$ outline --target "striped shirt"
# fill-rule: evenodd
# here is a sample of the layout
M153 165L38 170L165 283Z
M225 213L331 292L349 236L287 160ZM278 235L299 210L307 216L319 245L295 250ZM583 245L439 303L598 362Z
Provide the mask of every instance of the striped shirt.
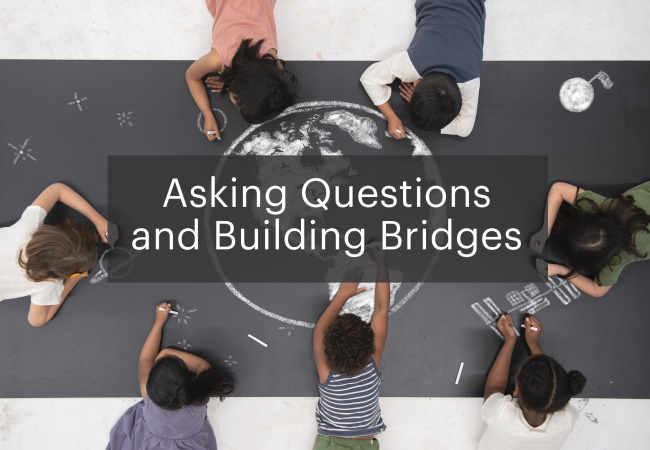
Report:
M359 373L353 376L343 376L330 372L325 383L319 383L320 398L316 410L316 416L318 433L325 436L354 437L372 436L384 431L386 427L382 420L379 401L380 374L372 357L367 366Z

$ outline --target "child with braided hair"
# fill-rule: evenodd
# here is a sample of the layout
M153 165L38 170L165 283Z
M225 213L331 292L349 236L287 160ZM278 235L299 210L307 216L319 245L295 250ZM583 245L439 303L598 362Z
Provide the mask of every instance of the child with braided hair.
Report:
M517 340L512 317L508 314L503 314L496 323L504 338L504 343L487 377L484 395L485 400L481 412L481 417L487 424L487 428L478 444L479 449L497 449L501 450L518 449L559 449L569 435L578 416L578 411L568 403L570 398L582 392L587 380L581 372L573 370L568 372L554 359L544 354L538 340L543 328L540 322L532 316L525 319L525 338L531 354L523 363L515 379L515 388L512 395L505 395L512 353Z

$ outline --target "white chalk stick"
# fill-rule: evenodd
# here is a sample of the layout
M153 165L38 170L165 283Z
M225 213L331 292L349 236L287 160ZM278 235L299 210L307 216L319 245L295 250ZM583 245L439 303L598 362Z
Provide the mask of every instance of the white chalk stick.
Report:
M248 337L262 345L262 346L267 347L269 346L266 343L255 337L250 334L248 334Z
M178 315L178 312L171 310L169 310L168 313L176 315ZM161 307L162 308L159 308L160 311L164 311L165 309Z
M459 380L464 366L464 362L461 362L458 372L457 377L455 383L457 385L459 384Z
M538 328L536 327L531 327L531 330L536 331L538 331ZM525 324L521 324L522 329L523 328L526 328Z
M207 134L210 135L215 135L216 133L216 131L207 131Z
M402 130L398 129L397 128L396 132L402 134L403 134Z

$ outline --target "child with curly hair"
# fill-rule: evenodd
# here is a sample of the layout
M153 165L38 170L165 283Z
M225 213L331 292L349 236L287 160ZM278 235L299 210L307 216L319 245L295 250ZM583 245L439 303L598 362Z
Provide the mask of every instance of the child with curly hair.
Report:
M541 323L532 316L525 319L525 339L531 354L523 363L515 379L515 388L512 396L505 393L512 354L517 341L512 318L509 314L503 314L497 322L497 327L504 337L504 343L487 377L484 394L484 402L481 412L481 417L488 425L478 445L479 450L559 449L569 435L578 416L578 411L568 403L570 398L582 392L587 380L581 372L573 370L568 372L554 359L544 354L538 340L543 328Z
M28 315L28 321L32 326L39 327L50 321L55 315L70 292L95 264L97 258L99 241L108 243L108 221L77 193L64 184L56 183L46 188L23 213L20 219L12 226L0 228L0 300L31 296L31 303ZM95 225L96 231L83 227L76 226L73 222L68 220L56 226L44 225L44 219L58 201L81 213Z
M363 271L357 267L348 270L338 291L315 325L313 336L313 351L319 377L320 398L316 411L318 434L313 449L347 449L380 448L375 435L385 430L379 404L380 362L386 341L390 298L390 286L386 261L386 252L375 242L370 247L377 262L377 280L375 292L375 306L370 325L354 314L338 315L347 300L365 290L357 287L363 276Z

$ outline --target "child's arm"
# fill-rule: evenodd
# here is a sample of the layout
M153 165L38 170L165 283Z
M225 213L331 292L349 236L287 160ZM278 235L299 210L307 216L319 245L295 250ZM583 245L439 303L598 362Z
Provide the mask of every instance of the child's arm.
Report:
M146 386L150 372L154 364L156 358L159 353L163 326L167 319L172 305L166 301L156 306L155 315L155 321L153 326L143 345L139 358L138 367L138 376L142 398L145 399L147 395ZM163 309L161 312L159 308Z
M358 289L358 285L363 276L363 271L358 267L354 267L347 270L343 280L337 293L320 317L315 325L313 333L313 352L315 361L319 375L320 383L325 382L330 370L325 353L323 340L326 332L336 319L346 301L351 297L360 293L366 290L366 288Z
M64 287L61 296L61 302L56 305L38 305L30 302L30 308L28 314L28 322L35 327L39 327L50 321L54 317L72 289L83 277L77 277L75 278L69 278L64 281Z
M484 400L487 400L493 393L504 393L507 386L509 370L513 351L516 341L516 335L513 328L514 324L509 314L503 314L496 323L497 327L504 337L504 343L497 356L488 375L485 386L484 395Z
M93 223L97 230L103 242L108 243L106 234L108 231L108 221L100 214L81 196L65 184L59 183L54 183L46 188L34 201L32 205L41 206L48 214L54 206L59 201L81 213Z
M198 374L203 371L209 369L211 366L208 361L196 355L182 351L170 348L166 348L161 351L157 354L156 360L168 356L174 356L180 358L186 365L191 372Z
M449 135L456 135L462 137L467 137L472 132L475 122L478 108L478 104L480 85L480 79L476 78L465 83L460 88L462 99L462 105L459 114L454 118L452 122L442 129L439 133Z
M203 130L209 140L220 139L220 135L219 128L211 107L206 89L201 79L208 73L215 72L221 70L222 64L219 54L214 50L207 54L197 60L187 69L185 78L192 97L203 115L205 122ZM208 130L216 133L214 134L208 134Z
M595 297L602 297L610 290L612 286L600 286L597 281L581 274L576 274L567 280L573 284L573 285L588 295ZM571 271L568 267L558 264L548 264L548 276L559 275L565 275Z
M391 95L391 89L388 85L398 78L405 82L412 82L420 78L409 57L407 52L403 51L385 60L371 65L363 74L360 80L371 100L378 108L388 121L388 131L391 136L397 139L401 139L406 137L402 123L393 110L388 101Z
M531 237L529 245L531 249L537 252L541 252L549 236L552 229L561 205L563 201L573 204L580 193L584 192L584 189L580 189L575 186L568 183L560 182L555 182L550 189L547 198L546 207L544 211L544 220L542 228Z
M373 355L375 362L379 368L387 337L388 327L388 319L390 303L390 286L387 263L386 251L381 248L381 243L376 242L369 245L377 262L377 278L375 290L375 305L373 315L371 321L371 327L374 333L374 337L375 351Z

